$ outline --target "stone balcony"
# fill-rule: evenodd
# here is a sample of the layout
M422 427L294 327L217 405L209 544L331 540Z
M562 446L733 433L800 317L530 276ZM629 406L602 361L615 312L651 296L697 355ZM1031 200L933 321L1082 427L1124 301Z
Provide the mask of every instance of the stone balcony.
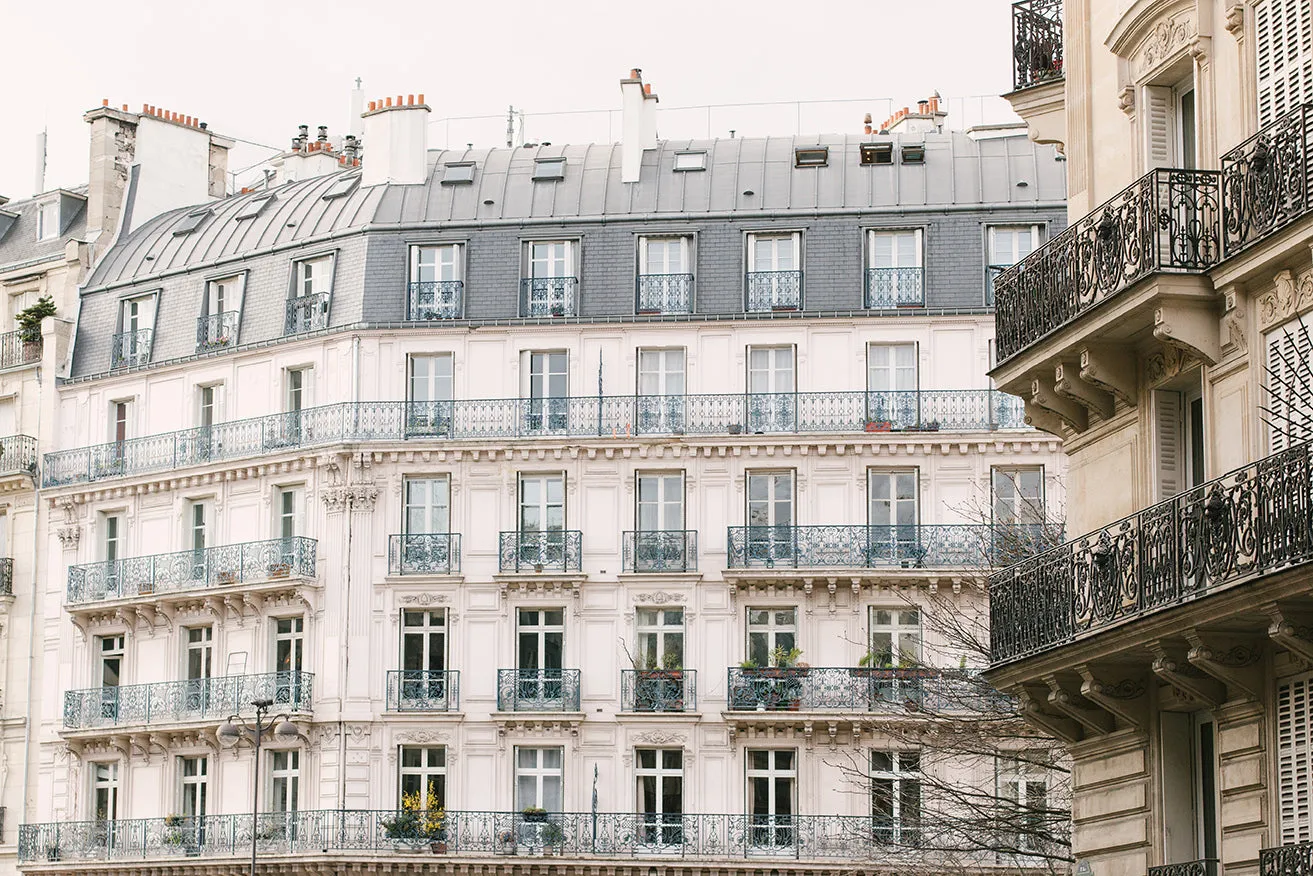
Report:
M1064 144L1066 139L1063 0L1020 0L1012 5L1013 91L1006 95L1014 110L1026 121L1034 142Z

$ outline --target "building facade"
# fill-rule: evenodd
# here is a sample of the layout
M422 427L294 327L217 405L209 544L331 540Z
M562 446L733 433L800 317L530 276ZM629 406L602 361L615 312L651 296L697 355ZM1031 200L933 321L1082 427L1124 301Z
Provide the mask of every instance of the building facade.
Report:
M997 531L1038 538L1063 499L1059 440L1026 427L1020 403L990 387L992 277L1062 225L1063 172L1052 151L1015 136L948 131L932 102L872 136L657 141L650 94L636 72L622 83L626 138L622 144L438 152L426 149L424 99L376 101L365 113L363 165L343 152L331 173L297 171L272 188L164 213L119 238L82 288L71 369L54 402L57 440L41 469L51 571L43 582L33 799L17 842L22 869L158 872L256 853L268 868L299 860L419 868L435 854L525 868L546 854L645 871L677 861L838 869L915 859L922 832L920 753L902 732L975 678L981 660L941 636L924 616L937 599L981 616L980 568L1000 553ZM258 699L286 718L255 760L250 745L228 746L220 727ZM855 752L856 774L834 761Z
M1307 194L1310 9L1308 2L1035 2L1014 5L1015 106L1028 120L1033 138L1065 147L1070 193L1069 228L996 279L998 360L991 373L1001 389L1024 398L1030 422L1062 438L1070 460L1068 526L1080 538L996 575L991 585L992 681L1023 698L1034 722L1069 741L1075 764L1075 853L1097 873L1306 873L1310 871L1309 764L1307 570L1310 497L1307 472L1309 227Z

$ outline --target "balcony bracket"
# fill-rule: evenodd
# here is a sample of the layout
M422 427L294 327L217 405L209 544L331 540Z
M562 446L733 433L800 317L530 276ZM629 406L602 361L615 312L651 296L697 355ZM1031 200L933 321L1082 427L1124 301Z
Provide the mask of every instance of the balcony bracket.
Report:
M1054 390L1056 394L1081 404L1090 411L1097 413L1105 420L1112 417L1114 409L1114 399L1112 394L1084 380L1079 366L1073 362L1059 362L1055 367L1055 377Z
M1056 675L1048 675L1043 678L1050 688L1047 700L1054 709L1079 723L1086 730L1098 735L1105 735L1115 730L1115 721L1112 715L1086 699L1083 695L1066 687Z
M1088 429L1088 413L1085 407L1058 394L1038 378L1032 380L1030 402L1053 413L1074 431L1080 433ZM1031 408L1029 403L1027 409Z
M1088 346L1080 349L1080 377L1089 384L1109 392L1128 406L1136 406L1138 397L1135 356L1123 349L1101 346Z
M1180 697L1206 707L1217 708L1226 700L1226 689L1223 683L1206 675L1181 657L1178 649L1172 648L1159 641L1149 644L1155 656L1152 666L1154 674L1173 688Z
M1196 630L1186 631L1186 637L1192 646L1186 657L1193 666L1225 685L1231 691L1243 691L1251 701L1261 701L1264 688L1262 661L1263 654L1261 642L1234 638L1205 640Z
M1042 702L1047 699L1047 695L1043 695L1023 686L1015 690L1021 714L1024 719L1052 735L1069 743L1077 743L1083 739L1083 734L1078 723L1070 718L1052 713L1044 708Z
M1270 620L1268 635L1272 642L1288 650L1294 658L1303 663L1306 669L1313 668L1313 620L1288 612L1276 604L1265 607Z
M1029 400L1024 400L1024 422L1028 425L1040 430L1045 431L1060 438L1065 438L1062 428L1062 420L1055 414L1033 403Z
M1181 307L1165 304L1154 310L1154 337L1162 342L1211 365L1217 363L1221 358L1219 327L1217 316L1211 312L1197 307Z
M1143 678L1135 677L1124 679L1118 682L1107 682L1098 678L1090 665L1081 665L1076 668L1084 679L1081 688L1082 695L1088 700L1095 703L1130 726L1143 731L1149 727L1148 689Z

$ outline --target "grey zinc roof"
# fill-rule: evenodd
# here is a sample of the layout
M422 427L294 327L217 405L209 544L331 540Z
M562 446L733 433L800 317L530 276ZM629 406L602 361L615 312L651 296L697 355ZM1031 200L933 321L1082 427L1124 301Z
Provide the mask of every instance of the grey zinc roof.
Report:
M76 198L77 208L73 216L61 216L62 229L59 237L44 241L37 241L37 205L48 198L51 193L46 193L40 196L20 201L11 201L0 206L0 211L19 214L0 235L0 273L17 266L62 257L68 239L80 239L84 237L86 225L86 211L85 200ZM84 197L88 188L84 186L64 190ZM0 230L5 228L5 222L0 222Z
M1065 172L1051 147L1034 145L1022 135L977 140L957 132L886 136L835 135L666 141L644 153L640 182L621 183L621 145L601 144L430 151L428 181L419 185L378 185L326 202L321 195L350 170L276 188L277 199L252 220L235 220L245 203L260 193L233 196L208 206L214 214L192 234L172 233L195 207L157 216L119 242L98 264L88 287L125 282L367 225L456 224L560 218L564 219L780 212L872 211L994 204L1053 204L1065 201ZM892 165L860 165L860 145L880 141L925 144L925 163L903 164L896 148ZM827 167L794 168L794 148L821 145L830 147ZM565 157L565 178L554 182L533 182L536 158ZM471 161L477 165L473 184L441 185L444 164ZM675 153L692 150L708 152L706 171L674 171Z

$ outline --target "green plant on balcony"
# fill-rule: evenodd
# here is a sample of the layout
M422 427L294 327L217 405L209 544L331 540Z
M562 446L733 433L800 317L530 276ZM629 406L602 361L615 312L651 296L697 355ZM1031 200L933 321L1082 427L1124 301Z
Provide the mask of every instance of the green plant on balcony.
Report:
M521 815L526 822L546 822L546 810L541 807L535 806L529 806L521 810Z
M435 786L430 784L426 801L417 790L403 794L397 813L393 817L380 820L386 837L397 842L413 845L429 844L434 845L445 844L447 837L445 823L446 813L438 798Z
M37 344L41 341L41 332L40 327L42 320L57 313L57 309L52 297L47 295L41 297L34 303L15 315L15 320L19 327L19 336L24 345Z

